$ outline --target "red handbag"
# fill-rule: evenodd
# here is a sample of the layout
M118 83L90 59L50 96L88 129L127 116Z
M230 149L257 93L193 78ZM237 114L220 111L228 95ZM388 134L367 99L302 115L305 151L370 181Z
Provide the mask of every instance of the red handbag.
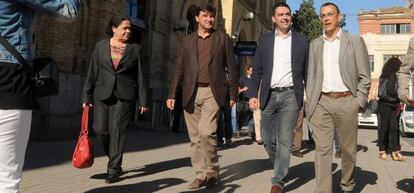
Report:
M94 155L93 150L92 143L89 137L88 136L88 122L89 110L90 108L87 104L86 106L83 110L81 129L77 144L73 154L72 165L76 168L87 168L92 166L94 161Z

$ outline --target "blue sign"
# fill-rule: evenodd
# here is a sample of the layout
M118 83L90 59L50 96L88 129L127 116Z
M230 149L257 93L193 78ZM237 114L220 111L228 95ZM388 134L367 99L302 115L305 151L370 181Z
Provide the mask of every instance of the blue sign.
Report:
M257 47L257 43L254 41L238 41L236 45L235 51L238 56L254 56Z

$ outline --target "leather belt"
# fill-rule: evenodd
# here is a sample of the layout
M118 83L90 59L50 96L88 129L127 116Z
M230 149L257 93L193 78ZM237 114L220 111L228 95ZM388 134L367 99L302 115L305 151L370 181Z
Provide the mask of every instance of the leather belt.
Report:
M334 98L339 98L348 96L352 95L352 92L348 91L344 91L346 92L332 92L324 93L322 92L323 95Z
M290 90L294 89L294 86L289 86L291 87L275 87L270 89L271 92L281 92Z
M199 87L208 87L209 85L209 83L198 82L197 85Z

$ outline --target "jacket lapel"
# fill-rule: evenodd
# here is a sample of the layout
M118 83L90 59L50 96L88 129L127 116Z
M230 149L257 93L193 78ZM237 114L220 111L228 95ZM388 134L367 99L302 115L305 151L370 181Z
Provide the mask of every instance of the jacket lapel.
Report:
M313 61L316 62L317 70L318 71L317 73L322 75L317 77L322 77L321 81L323 80L323 73L324 65L323 61L324 47L324 42L323 37L320 37L317 41L316 49L316 53L317 55L314 60L316 59L318 61Z
M292 69L295 69L295 60L293 59L295 59L294 55L295 57L296 41L296 33L292 31L291 44L291 69L293 73L294 70Z
M209 65L210 65L213 59L215 54L216 46L220 41L220 36L216 35L218 33L213 32L211 35L212 40L211 55L210 62L209 60Z
M271 32L270 40L267 43L271 44L266 47L271 49L267 49L268 51L268 56L270 56L269 58L270 70L267 72L265 73L268 73L268 77L272 78L273 69L274 65L273 63L274 59L274 55L275 39L275 32L274 30L272 34ZM271 84L271 81L268 83ZM265 46L264 48L266 48Z
M130 53L130 45L131 44L127 43L123 54L117 67L115 71L117 71L123 68L122 67L122 66L126 57L128 57L128 56Z
M113 69L112 64L111 54L110 47L110 39L107 39L104 44L103 47L103 51L102 49L103 53L102 54L104 65L112 69Z
M342 69L344 64L343 64L345 53L347 50L347 46L349 42L347 41L349 41L348 36L346 32L342 32L340 43L339 56L339 64L341 71Z
M193 73L197 74L198 72L198 43L197 45L198 40L198 36L197 32L195 32L191 34L189 38L190 39L189 44L189 48L191 49L187 49L192 53L188 55L190 58L190 63L189 63L193 68Z

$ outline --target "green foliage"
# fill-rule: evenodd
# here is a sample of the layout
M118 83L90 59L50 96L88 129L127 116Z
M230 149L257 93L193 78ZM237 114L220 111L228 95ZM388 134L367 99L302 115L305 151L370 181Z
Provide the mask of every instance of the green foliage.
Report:
M322 25L320 21L319 17L316 11L315 12L314 1L312 0L304 0L301 5L299 9L293 14L292 22L293 22L292 28L296 31L302 32L303 33L309 37L310 39L314 39L322 35Z
M339 24L339 25L341 28L345 26L346 26L346 15L344 14L342 14L342 19Z

